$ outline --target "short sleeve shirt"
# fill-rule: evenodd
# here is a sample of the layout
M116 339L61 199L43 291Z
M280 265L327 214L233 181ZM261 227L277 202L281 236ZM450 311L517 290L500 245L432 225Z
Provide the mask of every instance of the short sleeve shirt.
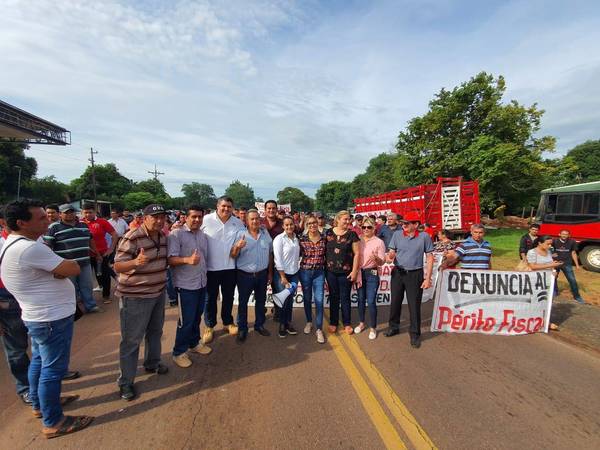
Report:
M266 229L260 228L258 238L255 240L251 233L246 229L238 231L236 238L236 242L240 240L243 236L247 244L240 250L236 263L238 269L247 272L254 273L266 270L269 266L270 255L273 250L273 241Z
M457 247L455 251L461 262L461 268L468 269L480 269L487 270L489 269L492 255L492 250L491 245L488 241L484 240L477 242L471 237L468 237L462 244Z
M201 228L208 240L208 262L207 267L208 271L218 271L235 269L236 265L235 260L230 256L230 252L235 242L238 231L245 229L241 221L232 215L224 224L215 211L204 217Z
M324 235L320 233L320 238L317 242L313 242L307 233L302 235L299 240L300 242L300 253L301 259L300 268L306 270L315 270L324 269L325 265L326 239Z
M348 230L344 235L336 235L332 229L328 229L325 234L326 240L326 266L327 270L333 273L349 273L352 271L353 265L354 252L352 247L353 243L358 242L360 239L354 231Z
M404 234L403 230L399 230L394 233L390 242L388 248L395 250L396 254L394 264L396 266L406 270L415 270L423 268L424 262L424 254L433 252L433 244L429 234L422 232L416 232L412 237Z
M72 225L60 221L51 224L45 236L43 236L44 241L55 253L63 258L77 261L82 266L90 263L90 243L91 235L88 226L82 222L78 222Z
M207 239L204 233L200 230L193 232L192 233L186 223L183 227L173 230L168 237L168 256L181 257L187 257L192 255L196 250L200 258L198 265L181 264L170 268L173 278L173 283L175 287L188 290L196 290L205 287L207 282L207 265L208 243Z
M553 246L557 255L557 260L562 262L566 265L573 265L573 260L571 256L571 252L576 251L577 247L576 241L570 238L564 241L560 239L553 239Z
M54 278L52 271L65 260L57 255L45 244L27 239L22 239L20 235L11 234L6 239L3 252L4 256L0 270L1 277L6 287L17 300L22 310L22 321L43 322L59 320L75 314L75 287L68 278L60 279ZM17 239L21 239L9 248L8 246Z
M91 221L83 220L81 221L88 226L98 252L103 253L108 250L108 244L105 235L113 233L115 231L114 229L107 220L101 218L97 218Z

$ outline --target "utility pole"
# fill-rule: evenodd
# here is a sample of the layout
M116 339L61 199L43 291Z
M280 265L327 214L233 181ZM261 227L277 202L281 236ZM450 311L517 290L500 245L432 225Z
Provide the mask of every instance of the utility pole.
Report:
M18 178L17 195L17 201L20 201L20 195L21 179L22 167L17 165L13 166L18 169L19 173L18 174Z
M158 176L160 175L164 175L164 173L162 172L158 172L156 164L155 163L154 171L148 171L148 173L153 175L155 181L158 181Z
M90 152L91 156L89 160L91 162L92 174L92 179L94 198L94 204L95 210L97 213L97 193L96 184L94 159L94 155L98 153L98 151L94 151L93 148L90 148Z

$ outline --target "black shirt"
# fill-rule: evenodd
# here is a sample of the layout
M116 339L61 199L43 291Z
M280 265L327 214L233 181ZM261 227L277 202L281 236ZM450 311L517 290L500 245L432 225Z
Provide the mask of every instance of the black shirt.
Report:
M533 243L534 241L529 234L530 233L528 233L521 237L519 248L519 257L521 254L525 254L534 247Z
M553 239L553 245L554 249L557 256L557 260L562 262L566 265L573 265L573 260L571 256L571 251L576 251L577 245L575 240L569 238L563 242L561 239Z
M359 241L360 239L354 231L348 230L344 235L336 235L332 229L330 229L325 232L326 242L326 267L328 271L339 274L344 273L348 273L352 272L354 253L352 248L352 244Z

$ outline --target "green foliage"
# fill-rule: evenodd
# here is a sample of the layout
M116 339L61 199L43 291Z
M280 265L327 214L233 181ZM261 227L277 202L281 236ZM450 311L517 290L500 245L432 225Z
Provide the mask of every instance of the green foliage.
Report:
M70 201L68 192L69 186L66 184L59 181L53 176L47 176L49 177L37 178L32 178L25 187L25 192L28 197L37 199L43 202L44 204L55 203L61 204Z
M399 165L400 159L397 155L388 153L381 153L369 161L369 164L365 172L356 176L351 184L351 193L353 198L356 198L399 189L407 185L401 177L399 171Z
M30 181L37 171L37 163L35 159L24 155L24 150L28 149L26 145L4 142L0 144L0 201L4 202L16 199L18 187L18 182L19 170L16 166L21 166L21 192L24 192L23 187Z
M285 187L277 193L277 203L282 204L290 203L293 209L298 211L309 212L314 209L314 204L313 200L309 197L301 190L297 188L293 187Z
M147 192L130 192L123 197L124 208L133 211L140 210L148 205L156 202L155 197L151 193Z
M565 157L560 162L559 168L561 175L565 182L564 184L573 184L582 183L600 180L600 140L589 140L582 144L578 145L569 151Z
M243 207L249 208L254 207L255 199L254 191L249 184L243 184L238 180L234 180L228 187L225 191L225 195L231 197L234 201L234 207L238 208Z
M112 201L120 199L133 190L134 182L121 174L114 163L107 163L109 164L95 166L97 195L99 200L110 200ZM88 166L81 176L70 183L70 190L76 198L82 198L93 199L93 195L92 173L91 166Z
M133 192L147 192L151 194L156 198L167 198L168 196L165 189L163 184L158 179L150 178L152 179L144 180L139 182L135 182L132 189Z
M426 114L412 119L405 130L400 133L396 147L401 160L398 165L400 178L412 185L434 182L436 177L462 176L468 179L479 179L481 204L484 209L492 210L500 203L505 203L514 210L522 206L536 204L539 190L550 185L555 174L542 160L542 153L554 151L555 139L549 136L533 137L540 127L543 110L538 110L536 104L526 108L513 100L506 105L501 102L506 88L503 76L496 78L483 72L450 91L442 89L429 104L430 108Z
M322 184L316 194L316 208L321 211L328 213L331 213L346 209L352 203L351 188L351 183L340 181L333 181Z
M202 207L214 209L216 204L216 196L212 187L208 184L193 182L188 184L183 184L181 190L184 195L185 204L188 205L196 204Z

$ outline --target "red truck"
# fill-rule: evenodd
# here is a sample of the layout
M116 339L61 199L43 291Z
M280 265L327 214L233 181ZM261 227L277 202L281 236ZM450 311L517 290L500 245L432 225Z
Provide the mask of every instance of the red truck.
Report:
M558 236L561 230L565 229L569 231L572 238L577 241L580 260L586 269L595 272L600 272L600 181L591 182L542 190L540 203L536 217L536 222L540 224L540 234Z
M450 230L457 234L465 233L469 230L471 225L480 222L479 190L477 181L464 181L462 177L450 178L443 178L439 177L436 184L426 184L362 198L354 199L356 213L377 215L392 212L400 214L407 219L416 220L431 227L433 233L443 229Z

